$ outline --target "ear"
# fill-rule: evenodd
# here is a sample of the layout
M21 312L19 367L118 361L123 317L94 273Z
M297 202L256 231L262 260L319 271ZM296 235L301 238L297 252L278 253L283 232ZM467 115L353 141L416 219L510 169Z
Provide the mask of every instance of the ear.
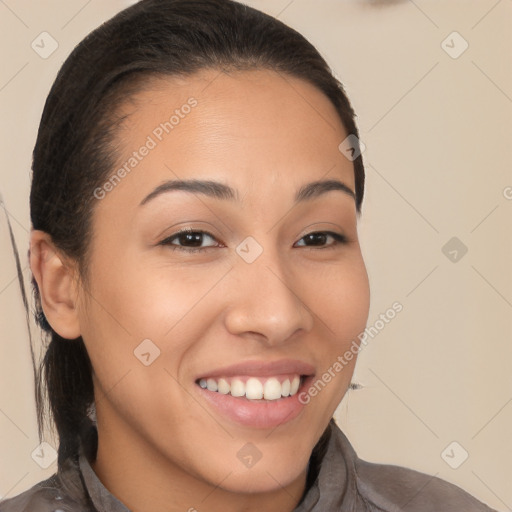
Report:
M62 337L68 339L74 339L80 336L80 328L77 309L78 293L75 277L75 268L54 245L49 234L38 230L32 230L30 237L30 266L34 277L37 283L41 299L41 303L46 319L53 329Z

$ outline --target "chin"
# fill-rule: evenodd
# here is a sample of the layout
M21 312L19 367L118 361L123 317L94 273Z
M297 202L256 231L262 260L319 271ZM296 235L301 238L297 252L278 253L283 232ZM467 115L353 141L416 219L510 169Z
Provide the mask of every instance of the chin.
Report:
M223 482L219 485L227 491L238 494L271 493L279 490L290 485L300 477L304 468L300 468L293 464L287 471L277 470L273 467L261 467L259 470L254 467L250 469L234 472Z
M214 477L209 479L214 485L218 485L227 491L235 493L268 493L279 490L290 485L300 478L304 478L309 458L308 454L302 454L292 450L285 454L280 455L277 448L270 457L265 457L265 453L261 454L261 458L249 466L237 459L237 464L226 464L216 468L214 472ZM220 475L226 475L225 480Z

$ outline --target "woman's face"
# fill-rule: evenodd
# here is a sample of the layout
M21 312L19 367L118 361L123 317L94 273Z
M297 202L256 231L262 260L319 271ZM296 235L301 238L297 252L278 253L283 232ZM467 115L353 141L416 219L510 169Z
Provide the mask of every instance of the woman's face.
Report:
M310 454L346 391L354 369L355 358L341 366L339 360L365 328L369 306L369 284L358 240L353 165L337 148L347 135L332 104L319 90L300 80L264 70L227 74L210 69L187 78L158 80L122 107L126 118L117 135L118 159L114 177L95 192L88 279L79 296L79 326L93 366L100 445L98 453L121 455L124 464L143 463L167 473L181 472L197 480L235 492L266 491L285 486L304 475ZM317 186L303 193L312 183L333 180L341 185ZM178 180L197 184L194 190L176 184ZM300 376L299 391L292 396L276 398L294 391ZM268 399L257 399L262 388ZM175 235L185 228L193 233Z

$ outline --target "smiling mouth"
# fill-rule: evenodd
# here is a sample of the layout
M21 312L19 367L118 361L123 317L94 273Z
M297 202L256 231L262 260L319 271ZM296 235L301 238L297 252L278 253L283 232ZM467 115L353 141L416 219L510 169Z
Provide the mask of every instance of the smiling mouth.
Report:
M225 395L229 395L236 398L245 398L252 401L273 401L289 397L296 395L307 376L296 374L287 374L266 377L246 376L211 378L202 378L196 380L196 384L203 389Z

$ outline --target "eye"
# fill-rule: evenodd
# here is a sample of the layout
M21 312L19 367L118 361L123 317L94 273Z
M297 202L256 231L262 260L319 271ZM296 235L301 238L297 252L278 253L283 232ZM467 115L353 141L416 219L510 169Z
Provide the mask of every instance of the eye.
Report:
M217 240L210 232L199 230L194 230L187 228L179 231L161 241L158 245L170 247L173 250L178 250L193 253L204 251L213 247L220 247L220 245L215 243L207 245L203 245L204 239ZM334 232L328 231L320 232L315 232L309 233L300 239L295 246L324 249L335 248L340 245L347 243L347 239L344 235ZM327 243L330 238L334 242Z
M203 251L211 247L219 246L215 244L202 246L205 238L215 240L215 237L210 233L205 231L186 228L181 230L174 234L166 238L159 243L159 245L168 246L173 250L179 250L191 253ZM180 245L176 244L176 240Z
M319 247L321 249L335 248L340 245L345 244L348 242L347 238L343 235L338 233L329 231L323 232L313 232L309 233L299 240L298 244L301 246L310 247ZM334 242L326 245L326 240L330 238L334 240ZM311 242L311 244L300 244L300 241Z

